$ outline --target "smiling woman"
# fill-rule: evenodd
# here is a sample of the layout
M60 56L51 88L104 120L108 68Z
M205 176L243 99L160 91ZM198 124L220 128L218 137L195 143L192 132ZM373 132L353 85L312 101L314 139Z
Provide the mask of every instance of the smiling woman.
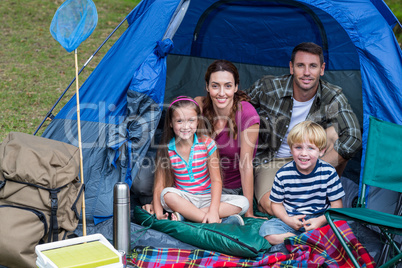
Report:
M223 193L242 194L248 199L250 206L245 216L250 217L254 216L253 210L254 182L252 161L255 155L260 121L257 113L254 107L248 102L249 98L244 92L238 89L240 80L238 70L234 64L225 60L215 60L208 68L205 75L207 97L197 97L196 99L202 107L211 136L217 144L219 152L223 176Z

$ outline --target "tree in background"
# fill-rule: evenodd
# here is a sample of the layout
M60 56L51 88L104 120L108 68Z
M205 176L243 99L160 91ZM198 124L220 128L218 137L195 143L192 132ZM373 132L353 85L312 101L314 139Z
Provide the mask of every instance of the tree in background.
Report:
M389 7L393 13L398 19L402 24L402 4L400 0L385 0L385 2ZM396 25L394 29L395 36L396 36L400 46L402 47L402 28L398 25Z

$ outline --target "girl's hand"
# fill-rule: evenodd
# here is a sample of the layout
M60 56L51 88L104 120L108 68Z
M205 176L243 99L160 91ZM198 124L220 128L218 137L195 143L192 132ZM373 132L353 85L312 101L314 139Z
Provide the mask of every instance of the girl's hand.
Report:
M208 211L205 215L203 219L202 223L218 223L220 222L220 218L218 213L215 213Z

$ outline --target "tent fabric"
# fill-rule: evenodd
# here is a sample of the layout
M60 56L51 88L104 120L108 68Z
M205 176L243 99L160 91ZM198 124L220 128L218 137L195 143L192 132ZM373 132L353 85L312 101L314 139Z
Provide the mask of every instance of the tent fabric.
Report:
M383 0L371 0L371 1L373 4L378 10L386 20L391 27L392 28L393 28L398 24L402 27L401 23L399 21L395 15L394 15L390 9Z
M109 147L114 150L108 159L114 158L113 164L116 168L116 160L120 155L127 156L126 164L127 170L125 178L125 182L131 187L133 178L135 178L137 173L141 167L140 163L146 154L154 135L159 122L163 107L164 93L164 87L166 79L166 56L173 46L171 39L166 39L162 41L158 41L156 47L138 68L134 74L127 92L127 114L123 123L117 126L114 132L109 137ZM138 166L133 170L134 165Z
M298 1L223 1L208 0L197 3L197 9L191 5L183 22L183 27L179 28L174 38L175 48L172 52L174 54L189 55L207 58L222 58L222 47L226 48L229 53L224 54L226 59L236 62L275 66L288 67L291 51L295 45L309 39L322 46L325 52L324 57L327 64L327 69L359 69L358 59L351 42L345 43L344 41L347 34L334 18L326 15L325 11ZM252 16L244 16L243 13L252 14ZM294 32L302 34L281 34ZM324 6L330 4L320 3L325 8L329 8ZM252 25L252 31L250 31L250 25Z
M379 119L402 125L402 53L392 30L396 19L383 2L378 0L216 0L143 0L127 17L130 26L109 51L82 86L80 90L82 133L84 148L84 176L87 185L86 192L88 212L87 217L106 217L112 214L111 199L113 184L126 179L128 169L126 156L120 155L119 164L111 159L107 140L116 127L125 126L126 118L130 116L127 94L133 81L134 74L156 47L158 41L162 41L170 25L177 25L174 18L185 4L189 7L171 40L174 46L167 57L166 86L161 83L157 85L159 92L165 92L165 102L178 95L205 95L203 75L208 65L214 59L227 59L239 66L241 81L246 81L255 74L275 70L275 74L288 73L288 65L292 48L300 42L311 41L323 46L326 65L326 73L333 83L341 85L363 127L363 156L367 141L368 117L373 115ZM76 144L76 108L73 98L57 115L45 132L43 136ZM138 158L129 160L138 163L143 159ZM131 173L136 173L137 167L133 166Z
M129 90L134 74L143 71L138 69L153 52L157 45L158 41L162 41L167 26L178 5L178 1L143 1L128 15L129 27L107 53L89 77L80 88L82 141L83 149L84 175L86 187L86 196L87 219L99 222L112 216L113 210L113 185L120 181L127 181L126 175L128 170L134 178L138 169L129 170L130 164L140 163L142 152L146 152L148 144L131 143L133 149L141 152L138 157L131 157L132 163L127 164L128 150L116 150L122 146L114 146L123 140L127 141L136 136L133 132L129 138L123 130L135 127L136 123L129 123L128 118L135 118L136 109L144 109L143 105L145 102L148 108L145 116L136 116L148 122L154 122L148 129L148 137L152 138L152 132L159 119L161 103L154 102L161 99L151 97L150 93L142 94L142 90L134 92L133 87ZM76 105L73 97L57 115L46 130L43 136L77 145L76 114ZM142 95L142 101L138 101L136 107L127 104L128 99L137 101L139 96L127 96L128 93ZM139 84L144 89L152 89L153 85L148 80ZM160 88L152 92L164 92L163 83L155 85ZM122 129L123 137L116 135L116 129ZM116 163L115 157L117 152L123 152ZM159 111L153 111L156 106ZM159 56L165 56L164 52ZM143 131L143 127L137 128ZM138 139L140 143L144 139Z

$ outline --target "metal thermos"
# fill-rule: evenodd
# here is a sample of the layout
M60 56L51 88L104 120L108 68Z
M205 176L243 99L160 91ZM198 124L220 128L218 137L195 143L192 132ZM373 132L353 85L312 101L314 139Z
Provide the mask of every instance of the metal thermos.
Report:
M114 185L114 193L113 216L113 237L114 247L118 250L123 251L127 254L130 254L130 244L131 240L130 229L130 192L128 184L123 182L119 182Z

